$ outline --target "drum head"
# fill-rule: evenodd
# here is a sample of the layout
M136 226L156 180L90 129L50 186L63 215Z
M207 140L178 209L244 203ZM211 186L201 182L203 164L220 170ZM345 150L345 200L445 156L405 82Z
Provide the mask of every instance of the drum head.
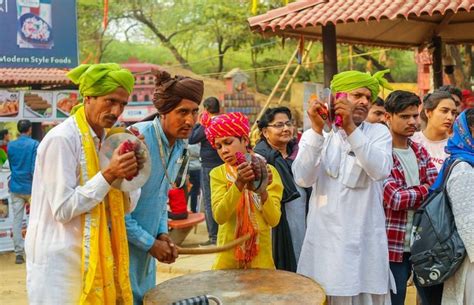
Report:
M326 299L324 291L318 284L311 279L292 272L277 270L254 269L240 270L230 269L226 270L214 270L188 274L165 281L147 292L144 298L144 305L163 305L203 295L213 295L220 299L223 304L235 304L258 305L264 304L281 305L306 304L323 305Z
M149 152L145 144L140 141L137 137L131 134L127 133L109 133L102 145L99 151L99 156L100 168L102 169L108 166L113 153L116 148L120 146L121 143L127 140L131 140L133 142L139 142L144 152L146 160L143 168L139 171L138 176L134 177L131 181L124 179L116 179L111 186L122 191L127 192L135 190L143 186L147 181L150 175L151 167L151 161L149 156Z

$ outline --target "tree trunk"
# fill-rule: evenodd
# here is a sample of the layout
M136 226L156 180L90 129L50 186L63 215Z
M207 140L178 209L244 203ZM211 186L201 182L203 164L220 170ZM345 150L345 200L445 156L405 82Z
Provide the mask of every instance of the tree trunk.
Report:
M164 40L160 39L165 47L169 49L175 58L182 66L186 68L191 69L191 68L187 60L183 57L181 55L175 46L168 40Z
M455 80L455 84L452 84L458 87L463 87L465 83L465 79L463 71L463 65L461 56L459 48L457 45L452 45L450 46L451 52L451 54L455 62L454 76Z
M131 17L140 22L149 28L162 43L165 47L169 49L177 61L184 67L191 69L191 68L187 60L181 55L177 49L170 40L170 38L175 35L173 34L168 37L161 33L154 23L145 16L141 10L134 10Z
M256 91L259 92L258 74L256 70L257 66L257 51L253 49L251 49L251 54L252 66L254 74L254 80Z
M378 60L369 55L362 55L361 57L367 60L368 61L370 60L377 70L384 70L389 69L386 67L377 61ZM352 48L354 52L358 54L362 54L366 53L365 51L360 49L356 46L353 46ZM387 73L384 77L390 82L395 82L395 81L392 76L391 73Z
M218 63L218 71L219 73L223 71L224 67L224 55L225 51L223 48L223 43L224 39L222 37L218 37L217 39L218 45L218 56L219 54Z
M474 71L473 58L472 47L469 43L464 46L464 69L465 83L463 84L463 88L466 89L470 89L472 85L471 82L472 77L474 77Z
M219 73L223 71L224 67L224 54L219 51L219 56L218 71Z

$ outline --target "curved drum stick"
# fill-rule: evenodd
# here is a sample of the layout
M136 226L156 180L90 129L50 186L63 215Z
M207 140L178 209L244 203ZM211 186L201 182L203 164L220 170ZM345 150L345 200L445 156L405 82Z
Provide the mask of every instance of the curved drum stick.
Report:
M226 244L222 246L209 247L205 248L184 248L177 246L178 252L180 254L206 254L223 252L233 248L238 245L246 241L250 238L250 234L247 234Z

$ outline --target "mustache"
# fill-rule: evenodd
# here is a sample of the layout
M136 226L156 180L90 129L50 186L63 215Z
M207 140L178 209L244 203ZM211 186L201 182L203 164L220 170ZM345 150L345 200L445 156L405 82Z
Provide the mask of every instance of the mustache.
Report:
M114 115L108 115L103 118L113 120L115 121L118 120L118 117Z

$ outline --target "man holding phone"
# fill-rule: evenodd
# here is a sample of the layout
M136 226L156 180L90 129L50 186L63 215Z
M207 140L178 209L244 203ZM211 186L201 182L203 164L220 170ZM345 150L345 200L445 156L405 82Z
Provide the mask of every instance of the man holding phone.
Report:
M312 100L308 112L312 125L303 135L300 142L300 149L292 167L296 183L302 187L313 187L313 193L310 201L307 230L298 266L297 272L312 278L323 286L328 296L328 304L366 304L381 305L390 303L389 283L390 275L385 227L385 218L382 201L383 181L390 173L392 166L392 145L390 133L387 128L379 124L370 124L364 123L372 103L378 95L380 86L389 87L383 76L387 71L381 71L372 75L356 71L347 71L335 75L331 83L331 90L333 94L339 93L334 103L334 109L327 109L327 106L317 99ZM324 121L321 117L321 111L332 111L339 126L328 133L323 133Z

